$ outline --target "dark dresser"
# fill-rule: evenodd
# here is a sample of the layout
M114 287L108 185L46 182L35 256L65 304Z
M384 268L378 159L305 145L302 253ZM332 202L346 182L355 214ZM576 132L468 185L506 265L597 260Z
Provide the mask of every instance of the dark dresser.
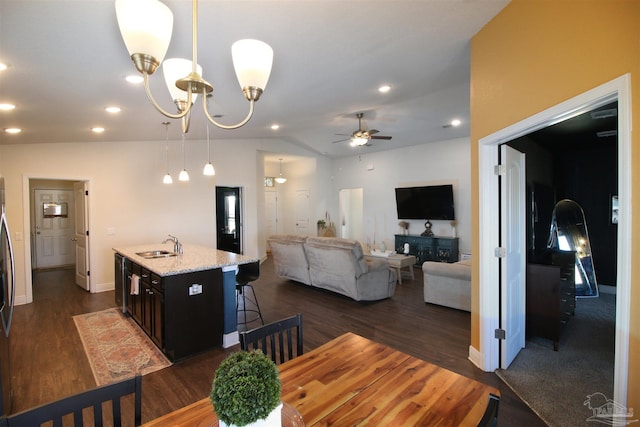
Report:
M558 343L563 329L575 311L575 252L568 252L554 251L545 254L537 259L535 263L528 263L526 277L526 335L552 339L554 350L558 351Z

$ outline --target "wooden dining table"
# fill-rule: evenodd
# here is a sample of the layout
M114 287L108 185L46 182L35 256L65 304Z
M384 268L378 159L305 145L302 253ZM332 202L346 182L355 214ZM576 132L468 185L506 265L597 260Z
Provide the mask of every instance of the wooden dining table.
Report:
M476 426L481 419L487 406L490 394L500 395L497 389L353 333L346 333L305 354L279 365L281 384L281 401L298 411L307 426ZM206 426L216 426L217 421L211 401L208 397L144 424L145 427Z

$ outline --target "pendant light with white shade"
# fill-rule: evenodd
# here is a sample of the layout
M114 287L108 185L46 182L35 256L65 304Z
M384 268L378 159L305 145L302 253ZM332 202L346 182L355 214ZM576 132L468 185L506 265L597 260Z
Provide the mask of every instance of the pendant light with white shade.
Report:
M279 159L280 163L280 171L279 176L275 178L275 181L280 184L282 184L286 182L287 180L282 174L282 158Z
M215 174L215 170L211 162L210 138L209 131L209 126L207 123L207 140L208 158L208 162L205 166L203 170L203 174L206 176L214 176Z
M182 120L183 132L188 132L190 111L197 95L203 95L203 110L206 118L215 126L225 129L235 129L242 126L249 121L253 113L254 105L262 94L270 75L273 59L273 49L264 42L250 39L239 40L232 45L232 59L237 78L245 98L249 101L249 113L245 119L234 125L224 125L218 122L209 114L205 100L206 94L213 92L213 86L202 78L202 70L197 64L198 38L198 0L192 0L191 22L192 26L192 51L191 60L179 61L191 66L183 69L176 75L166 76L169 90L173 91L175 86L182 92L173 98L178 110L177 114L173 114L163 109L152 96L150 86L150 77L161 65L165 68L175 70L176 64L169 60L162 62L171 40L173 25L173 14L167 6L158 0L116 0L115 5L117 21L123 40L136 69L143 75L145 92L150 102L160 113L169 118Z
M178 176L179 181L185 182L189 181L189 176L186 170L185 146L185 136L183 131L182 136L182 144L183 164L183 169L179 174L179 178Z
M169 154L168 127L170 123L170 122L166 121L161 123L165 126L166 132L166 142L165 146L166 162L166 173L163 178L163 183L166 184L172 184L173 182L172 178L169 172Z

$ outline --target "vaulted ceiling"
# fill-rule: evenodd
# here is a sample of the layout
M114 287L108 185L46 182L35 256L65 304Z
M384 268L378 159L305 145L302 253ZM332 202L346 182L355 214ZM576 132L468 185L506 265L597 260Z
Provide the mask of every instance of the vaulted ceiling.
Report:
M351 0L262 0L248 1L200 0L198 61L204 69L203 77L215 86L210 106L224 124L238 122L249 109L234 75L230 51L231 44L241 38L257 38L270 44L275 51L272 75L261 99L257 102L254 118L241 129L230 131L211 128L213 139L282 139L321 154L337 157L413 145L469 136L469 67L470 39L507 4L509 0ZM9 67L0 73L0 103L16 104L13 111L0 111L0 128L19 127L23 131L15 136L0 131L0 145L59 142L92 142L165 140L164 117L148 103L142 87L128 84L124 77L136 73L119 33L113 0L3 0L0 4L0 61ZM165 0L174 14L174 33L167 57L191 57L191 1ZM357 129L358 112L363 112L366 125L394 138L388 141L375 141L371 147L352 148L348 142L332 143ZM160 70L152 76L152 92L166 110L173 108ZM188 139L205 139L205 121L199 106L194 113ZM170 139L180 139L179 123L170 126ZM113 116L103 110L113 104L123 109ZM382 83L392 86L386 95L377 91ZM99 136L89 130L96 125L106 128ZM455 117L463 123L458 127L447 126ZM280 124L279 130L271 130L271 124Z

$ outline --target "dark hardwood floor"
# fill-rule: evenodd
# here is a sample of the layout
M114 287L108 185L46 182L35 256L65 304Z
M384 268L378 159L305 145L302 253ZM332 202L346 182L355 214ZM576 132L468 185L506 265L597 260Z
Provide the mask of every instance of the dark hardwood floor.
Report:
M502 394L499 413L500 426L542 426L546 425L495 374L482 372L467 359L470 337L470 313L423 303L422 271L415 269L416 280L403 279L403 284L397 286L395 297L380 302L363 304L342 296L312 288L275 277L272 261L268 260L261 267L261 276L254 284L265 321L270 322L299 312L303 314L305 350L311 350L348 330L498 388ZM12 335L12 375L15 412L94 387L94 379L71 316L115 307L113 291L90 295L75 285L73 270L53 270L35 273L33 287L34 303L16 307ZM228 353L239 350L235 347L228 349L217 348L176 363L171 367L143 376L143 423L198 400L208 395L215 369Z

